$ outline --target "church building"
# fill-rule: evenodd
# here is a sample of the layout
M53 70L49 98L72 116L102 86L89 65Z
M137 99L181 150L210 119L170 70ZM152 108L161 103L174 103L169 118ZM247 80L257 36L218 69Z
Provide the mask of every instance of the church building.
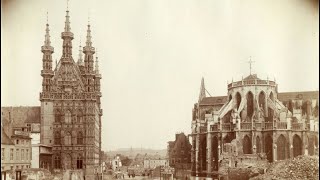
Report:
M319 122L318 110L319 106L318 91L298 92L278 92L278 85L275 81L259 79L256 74L251 74L238 82L232 82L227 85L228 92L226 96L207 97L203 78L201 82L200 95L197 103L194 104L192 120L191 124L192 130L190 136L192 139L191 162L191 176L195 179L214 178L227 168L237 167L241 163L257 161L263 159L266 161L272 162L291 158L301 155L317 155L319 146L318 126Z

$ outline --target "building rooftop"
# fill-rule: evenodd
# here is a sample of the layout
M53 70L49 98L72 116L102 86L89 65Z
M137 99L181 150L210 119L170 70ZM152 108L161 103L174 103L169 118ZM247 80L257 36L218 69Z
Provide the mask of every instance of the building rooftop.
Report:
M14 145L14 143L12 141L5 132L2 126L1 129L1 144L10 145Z
M319 91L301 91L299 92L286 92L278 93L278 98L280 101L297 100L299 99L303 100L312 99L319 99Z
M227 96L215 96L213 97L204 97L200 103L200 105L223 105L227 100Z
M24 127L25 125L25 123L40 123L40 114L41 116L40 110L40 106L33 106L35 107L29 106L21 106L19 107L3 107L1 108L3 119L4 119L8 122L12 122L12 127Z

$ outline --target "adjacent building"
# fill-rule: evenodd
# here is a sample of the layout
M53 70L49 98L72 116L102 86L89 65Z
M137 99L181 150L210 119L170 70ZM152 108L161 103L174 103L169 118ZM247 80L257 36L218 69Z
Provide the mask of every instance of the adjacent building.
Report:
M267 79L265 80L258 78L256 74L250 74L249 76L239 81L230 83L227 87L228 91L227 96L207 97L203 78L201 82L200 95L197 103L194 104L191 126L192 147L191 160L192 164L191 173L192 177L205 177L212 178L221 170L223 170L223 161L228 161L225 166L232 167L237 166L242 160L251 159L265 158L270 162L286 159L305 154L310 155L318 154L318 125L319 121L318 112L318 91L300 92L278 92L278 84L274 81Z
M165 166L169 166L169 163L167 158L160 157L159 155L152 155L154 156L149 156L145 157L143 163L143 167L146 169L153 169L160 166L165 167Z
M24 107L15 108L13 107L2 107L1 110L1 166L2 172L10 170L14 171L32 167L31 166L31 152L32 154L30 132L27 124L25 119L32 118L26 114Z
M115 158L111 160L112 169L115 171L120 170L120 169L122 166L121 160L119 156L115 156L117 157L113 157Z
M190 169L191 165L191 145L187 136L183 133L177 133L175 136L175 141L169 141L168 144L168 150L169 166L174 168L177 169Z

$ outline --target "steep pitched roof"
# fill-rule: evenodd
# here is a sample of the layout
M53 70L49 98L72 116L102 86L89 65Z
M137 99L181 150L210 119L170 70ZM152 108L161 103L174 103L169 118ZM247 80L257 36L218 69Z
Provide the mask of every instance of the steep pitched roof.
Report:
M12 141L5 132L3 127L1 127L1 144L11 145L15 145L14 144Z
M200 101L200 105L223 105L226 101L227 103L227 96L217 96L213 97L207 97L203 98L201 102Z
M281 101L295 100L302 99L300 100L315 99L319 99L319 91L304 91L302 92L284 92L278 93L278 99Z
M12 127L24 127L25 125L25 123L40 123L40 106L36 106L32 107L28 106L21 106L19 107L3 107L1 108L3 120L4 125L5 124L7 124L11 122Z

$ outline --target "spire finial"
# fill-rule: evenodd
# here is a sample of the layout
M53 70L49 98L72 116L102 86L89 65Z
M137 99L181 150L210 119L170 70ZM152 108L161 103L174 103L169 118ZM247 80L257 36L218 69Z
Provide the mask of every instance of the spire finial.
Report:
M51 46L50 36L49 31L50 31L48 22L48 18L47 17L46 31L45 37L44 46L48 46L47 47Z
M251 60L251 56L250 55L250 60L248 61L250 70L250 74L251 76L252 68L252 63L256 62Z
M202 76L201 83L200 92L199 99L199 103L205 96L206 98L206 93L204 81L204 79Z
M81 38L80 37L79 51L79 58L77 63L79 64L77 65L83 65L83 61L82 50L81 42Z
M88 25L90 25L90 9L88 9Z
M92 39L91 34L90 24L86 25L88 26L86 40L86 46L91 47L92 45L91 37Z
M65 24L65 29L64 27L65 31L66 32L70 32L71 31L70 22L69 17L70 19L69 12L69 0L67 0L67 4L66 17L65 15L66 19Z

